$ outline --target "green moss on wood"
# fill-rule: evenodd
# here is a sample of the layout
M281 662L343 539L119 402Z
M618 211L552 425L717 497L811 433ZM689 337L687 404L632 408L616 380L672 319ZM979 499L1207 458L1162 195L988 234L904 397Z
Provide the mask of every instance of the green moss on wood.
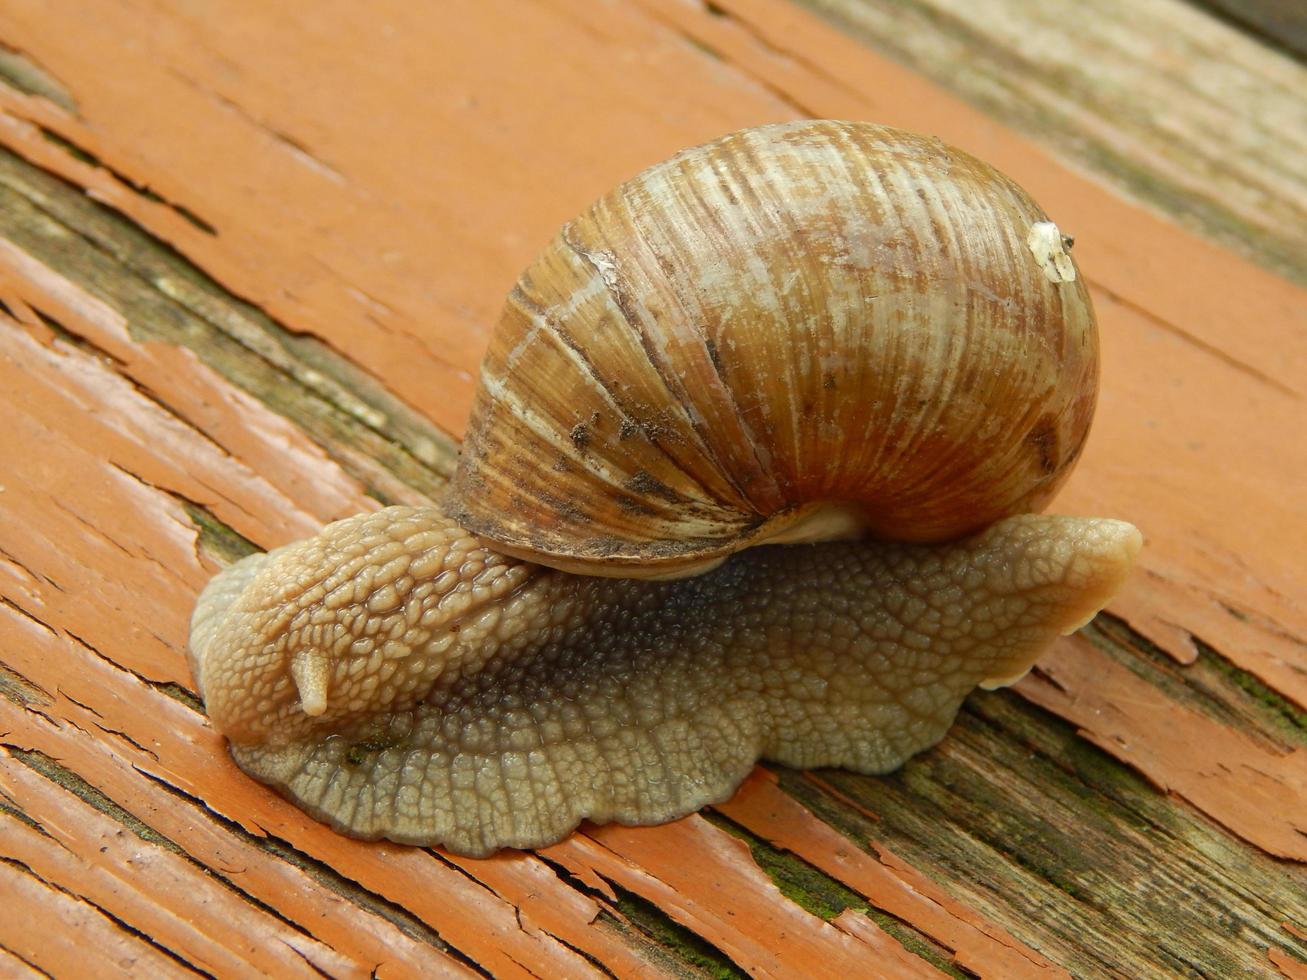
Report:
M0 696L23 708L33 705L44 706L52 703L53 699L49 693L21 675L0 664Z
M618 900L615 904L618 911L647 937L674 957L676 961L692 967L699 975L717 980L740 980L749 976L724 953L690 930L674 921L656 905L614 883L608 882Z
M1196 638L1195 642L1201 657L1212 670L1227 679L1231 685L1241 691L1262 708L1266 720L1284 734L1294 737L1303 744L1307 746L1307 711L1299 707L1269 687L1253 674L1240 668L1213 647Z
M847 910L852 910L866 915L908 950L947 974L961 978L967 976L953 965L950 954L913 928L867 903L862 896L793 853L780 849L718 812L710 811L706 815L711 822L747 844L757 865L772 881L784 896L810 913L828 922Z
M1270 740L1286 747L1307 747L1307 713L1267 686L1253 674L1239 667L1216 648L1198 638L1192 638L1199 655L1193 664L1181 666L1164 650L1122 619L1101 613L1083 634L1119 662L1177 701L1220 723L1256 738Z
M182 500L181 505L198 531L198 545L202 551L219 559L225 564L230 564L260 550L257 546L212 515L207 509L189 500Z

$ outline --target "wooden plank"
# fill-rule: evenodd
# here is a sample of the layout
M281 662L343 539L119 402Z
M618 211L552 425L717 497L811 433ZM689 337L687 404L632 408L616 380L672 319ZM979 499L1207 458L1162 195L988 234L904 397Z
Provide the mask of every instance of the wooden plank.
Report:
M1213 12L1268 43L1275 45L1300 58L1307 57L1307 9L1292 0L1200 0L1193 0L1197 5Z
M1301 4L1214 0L1209 4L1240 23L1258 25L1291 50L1285 55L1181 0L1090 0L1077 4L1032 4L1014 0L803 0L804 4L882 52L918 70L991 115L1040 138L1066 160L1103 177L1128 195L1302 283L1307 283L1307 174L1300 163L1307 152L1307 66L1291 56L1307 42L1307 14Z
M144 975L165 978L195 977L202 975L186 967L146 940L137 937L94 906L49 885L18 864L0 860L0 893L6 896L6 914L0 918L0 944L26 964L50 976L74 976L84 973L93 961L100 976L129 978Z
M264 914L235 894L212 886L212 880L178 854L145 841L31 769L21 765L7 765L0 769L0 792L20 813L0 818L0 854L6 860L19 863L46 882L97 907L174 953L182 962L211 975L261 974L311 978L321 972L362 978L368 974L313 939ZM246 938L241 949L230 949L212 938L233 927Z
M914 923L953 952L955 962L976 975L1047 977L1066 975L1047 960L1013 942L1011 937L952 901L947 894L931 885L930 880L908 868L896 869L860 850L847 849L837 831L818 822L811 812L777 788L777 778L761 770L749 779L732 800L716 809L723 814L802 857L897 917Z
M1063 645L1041 662L1039 675L1023 683L1022 691L1034 702L1055 711L1079 727L1081 735L1113 755L1124 760L1167 791L1183 796L1218 822L1238 824L1240 834L1269 854L1307 862L1307 753L1283 751L1279 746L1267 746L1191 708L1174 703L1166 694L1085 642ZM1146 713L1151 723L1140 728L1135 722ZM1121 704L1132 704L1138 714L1118 710ZM1193 753L1195 743L1205 747L1202 753ZM1244 773L1231 780L1231 772ZM1092 675L1093 685L1083 682Z
M411 5L318 4L311 19L289 5L234 3L223 16L115 0L74 12L17 1L0 12L0 35L13 50L0 100L0 262L0 394L5 472L0 500L0 740L24 853L71 881L28 823L51 779L146 843L157 867L206 869L223 901L245 901L266 935L311 936L303 948L337 973L551 975L817 974L875 964L904 972L1281 975L1307 959L1304 867L1266 854L1296 855L1304 736L1303 571L1290 534L1307 516L1284 486L1307 482L1299 428L1307 352L1304 293L1095 186L997 124L782 2L483 4L441 22ZM1133 517L1149 535L1143 572L1085 648L1070 641L1022 691L972 698L953 737L893 777L757 775L733 804L666 828L588 830L555 848L480 862L339 838L236 772L197 708L181 651L193 593L220 564L379 501L428 499L449 471L486 325L513 275L556 224L612 182L679 147L743 124L807 113L875 118L937 133L1008 169L1075 231L1103 321L1105 391L1091 449L1061 506ZM271 957L216 921L203 938L177 932L164 891L155 910L113 887L109 856L84 886L198 958ZM1174 746L1200 737L1212 760L1253 760L1226 773L1179 765ZM1115 716L1086 713L1109 690Z

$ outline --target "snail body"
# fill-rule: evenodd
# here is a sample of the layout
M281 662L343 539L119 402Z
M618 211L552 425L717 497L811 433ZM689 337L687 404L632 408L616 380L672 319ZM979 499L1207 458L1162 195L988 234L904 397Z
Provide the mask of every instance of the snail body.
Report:
M241 766L344 832L479 853L556 841L583 819L658 823L727 796L757 758L885 772L942 737L967 691L1015 681L1055 636L1083 625L1122 584L1141 540L1123 521L1034 516L1066 477L1085 440L1097 390L1097 343L1091 305L1059 232L1017 186L982 163L937 141L881 127L821 120L750 129L677 155L619 187L566 226L513 288L484 361L460 467L440 508L394 508L330 525L319 536L245 559L219 574L200 596L192 621L190 659L208 711Z
M522 562L487 548L433 508L396 507L332 524L318 536L232 566L230 588L197 606L195 650L208 711L229 737L234 757L247 772L287 793L309 812L354 836L445 846L467 856L553 843L586 819L639 824L662 822L727 798L760 756L795 766L841 766L886 773L942 737L971 689L1006 684L1023 675L1052 639L1083 625L1118 587L1138 544L1138 534L1124 522L1036 515L1008 517L962 544L910 545L850 541L755 548L700 576L670 581L584 577ZM275 637L272 650L255 649L249 638ZM214 656L245 648L245 657Z

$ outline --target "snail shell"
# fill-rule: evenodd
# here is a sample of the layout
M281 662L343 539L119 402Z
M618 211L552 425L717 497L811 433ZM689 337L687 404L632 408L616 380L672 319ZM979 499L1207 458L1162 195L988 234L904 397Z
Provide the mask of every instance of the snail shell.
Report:
M456 521L514 556L588 574L665 577L697 573L758 541L818 540L862 533L903 541L951 540L1010 514L1040 509L1066 477L1086 438L1097 388L1097 339L1089 296L1049 219L1019 187L983 162L930 138L870 124L819 120L759 127L682 152L615 189L565 226L514 286L488 350L460 464L445 508Z

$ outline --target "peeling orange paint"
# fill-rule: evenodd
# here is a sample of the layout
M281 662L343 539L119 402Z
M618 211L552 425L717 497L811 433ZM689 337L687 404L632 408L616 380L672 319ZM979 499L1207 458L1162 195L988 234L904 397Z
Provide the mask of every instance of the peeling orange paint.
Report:
M520 964L531 963L541 972L557 975L597 976L586 960L546 933L524 931L513 906L429 853L391 845L371 845L344 839L287 806L263 787L252 784L224 759L221 744L197 714L165 696L144 692L139 682L85 649L65 640L56 660L39 628L25 627L7 610L0 607L0 641L6 645L8 663L43 688L67 690L67 700L52 720L39 712L24 712L0 698L0 729L7 744L38 751L71 764L95 786L143 819L168 806L171 792L195 799L254 836L285 841L314 861L322 861L372 893L374 899L392 903L439 929L440 935L498 975L525 976L532 974ZM270 895L274 907L317 905L309 921L317 935L316 917L327 914L321 896ZM279 863L272 854L235 847L257 872ZM131 740L87 740L85 733L100 728L130 733ZM77 664L79 685L60 680L60 671Z
M99 909L20 871L15 865L0 861L0 892L6 896L6 914L0 917L0 943L47 976L76 976L86 968L87 950L94 950L95 961L102 976L127 978L144 975L163 978L185 978L194 974L152 944L121 929Z
M233 893L206 889L203 872L178 855L146 845L119 824L23 765L0 768L0 792L11 799L23 798L25 814L38 822L45 834L12 821L0 835L0 853L31 868L43 879L105 907L121 903L144 926L141 930L193 966L219 976L254 972L268 975L314 977L314 969L340 975L364 976L346 958L323 944L263 914ZM215 937L232 927L247 934L250 940L242 949L232 950Z
M749 974L778 977L844 978L857 972L872 950L855 934L841 930L782 898L775 884L756 866L746 844L716 828L701 817L692 816L650 831L646 828L630 828L613 825L590 828L539 852L576 873L594 873L658 905L675 920L709 941Z
M955 900L874 841L870 845L880 857L879 861L817 818L794 799L779 790L774 775L757 769L726 804L716 806L721 812L777 846L793 852L861 894L875 906L909 923L952 951L957 964L977 976L1001 978L1070 977L1065 972Z
M1020 137L780 0L720 0L710 8L690 3L489 0L453 16L393 0L363 7L331 0L306 17L292 5L233 2L217 18L199 5L162 5L143 16L130 3L13 0L0 11L0 37L33 57L68 93L77 111L0 86L0 143L128 217L292 330L320 337L452 435L461 431L487 330L512 279L559 223L618 180L675 150L741 126L806 114L865 118L937 134L1012 173L1075 236L1102 320L1104 388L1094 435L1058 509L1130 517L1149 537L1141 571L1112 609L1181 663L1194 659L1196 636L1287 698L1307 707L1307 580L1299 540L1307 518L1307 455L1300 435L1307 364L1307 299L1302 291L1108 193ZM758 975L859 975L870 961L909 977L933 972L858 912L823 921L782 896L742 843L700 817L657 829L594 828L543 852L478 862L338 837L238 773L203 718L157 685L191 686L182 651L193 595L212 572L182 502L194 501L261 546L273 546L375 502L309 437L178 347L134 340L121 312L8 241L0 247L0 357L0 597L0 660L46 694L26 705L0 697L0 742L56 758L209 871L160 870L223 907L239 900L212 872L294 925L267 920L267 936L302 931L295 950L326 970L367 975L387 949L398 951L381 975L464 974L469 960L500 975L663 975L664 967L606 923L620 921L618 888L639 895ZM1270 854L1307 862L1307 775L1301 751L1279 754L1169 697L1083 642L1066 641L1019 692L1079 727L1085 737ZM721 812L953 951L958 966L983 976L1053 976L1064 972L875 842L870 853L824 824L759 772ZM76 968L75 928L138 971L176 965L81 901L23 879L19 915L0 917L0 948L46 908L64 929L34 963L58 973ZM120 840L102 856L73 835L65 855L23 830L12 845L60 882L86 877L113 913L146 929L183 929L108 884L129 862ZM55 792L7 760L0 787L55 823ZM434 945L314 880L329 868L373 904L440 933ZM179 930L174 945L220 959L227 953ZM1267 961L1287 977L1301 975L1300 962L1271 947ZM57 321L85 346L56 337L37 313ZM248 963L282 965L269 951L248 951Z
M919 958L913 956L862 913L849 909L831 920L832 924L867 944L877 956L877 967L886 977L923 978L940 978L948 976Z
M1274 752L1245 735L1173 701L1160 691L1077 636L1060 642L1019 687L1024 696L1078 725L1082 736L1133 767L1164 790L1182 796L1202 811L1272 855L1307 862L1307 751Z
M187 350L166 344L133 342L124 318L105 303L6 241L0 239L0 280L12 295L40 309L60 325L121 364L121 372L150 397L116 404L114 414L149 410L149 401L166 398L170 412L181 416L212 445L199 444L172 463L193 473L194 484L176 491L209 507L230 525L267 548L314 532L321 524L375 506L354 482L296 427L225 382ZM213 472L231 457L275 486L276 498L232 499L232 508L197 489L197 485L214 482ZM65 347L61 368L52 367L65 377L86 375L72 366L80 359ZM165 437L164 450L181 451L182 441ZM49 350L57 348L43 329L35 334ZM267 526L248 522L256 514Z
M1291 980L1307 980L1307 964L1300 960L1295 959L1282 951L1272 947L1267 950L1267 957L1283 976Z

